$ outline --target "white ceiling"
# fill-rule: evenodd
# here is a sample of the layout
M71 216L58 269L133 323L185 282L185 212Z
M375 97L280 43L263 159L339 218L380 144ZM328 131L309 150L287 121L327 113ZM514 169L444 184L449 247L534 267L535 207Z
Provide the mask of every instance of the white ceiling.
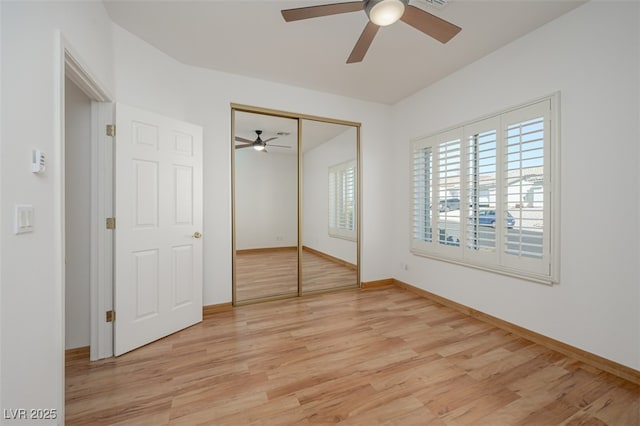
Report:
M297 1L245 0L170 1L160 0L104 0L106 8L113 21L167 54L186 64L387 104L393 104L580 5L585 1L565 0L546 1L540 0L452 0L442 9L428 4L426 0L413 0L409 2L461 27L462 31L447 44L442 44L401 22L380 29L362 63L346 64L346 60L367 22L365 11L285 23L280 13L281 9L332 3L336 0Z

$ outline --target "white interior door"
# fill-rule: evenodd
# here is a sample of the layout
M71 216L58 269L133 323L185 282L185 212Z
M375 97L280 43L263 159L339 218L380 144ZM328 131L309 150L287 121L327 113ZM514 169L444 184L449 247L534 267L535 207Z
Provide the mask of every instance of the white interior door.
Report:
M115 214L116 218L115 241L115 272L114 305L116 316L114 327L114 352L117 356L198 322L202 320L202 198L202 128L197 126L124 105L119 103L116 107L115 188Z

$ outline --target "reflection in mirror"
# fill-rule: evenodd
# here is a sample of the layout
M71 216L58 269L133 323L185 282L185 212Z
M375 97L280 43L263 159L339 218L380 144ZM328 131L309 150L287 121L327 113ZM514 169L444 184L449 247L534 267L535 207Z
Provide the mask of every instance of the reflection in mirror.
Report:
M358 287L357 264L358 260L357 231L357 160L357 127L305 119L301 122L303 188L302 277L301 290L306 293L338 288Z
M240 111L234 111L234 170L235 286L235 303L298 294L298 149L298 120Z

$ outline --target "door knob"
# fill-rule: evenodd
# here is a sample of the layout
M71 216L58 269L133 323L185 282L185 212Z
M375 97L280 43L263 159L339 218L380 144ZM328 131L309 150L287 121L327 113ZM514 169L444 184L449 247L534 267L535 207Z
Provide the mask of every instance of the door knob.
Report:
M200 232L196 232L193 234L193 238L198 239L202 237L202 234Z

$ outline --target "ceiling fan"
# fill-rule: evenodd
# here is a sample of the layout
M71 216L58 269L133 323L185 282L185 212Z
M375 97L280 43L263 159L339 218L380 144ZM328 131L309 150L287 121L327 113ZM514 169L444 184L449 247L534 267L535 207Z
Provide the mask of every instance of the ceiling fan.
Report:
M262 151L267 152L266 150L267 142L277 139L277 136L264 140L261 139L262 130L255 130L257 137L254 141L237 136L235 137L235 141L242 144L235 144L235 149L247 148L251 147L258 151ZM291 148L290 146L280 145L268 145L274 147L287 148Z
M409 4L409 0L364 0L313 6L282 10L282 15L286 22L365 10L369 20L346 62L351 63L361 62L370 46L380 26L390 25L400 20L442 43L446 43L462 30L461 28L428 12Z

